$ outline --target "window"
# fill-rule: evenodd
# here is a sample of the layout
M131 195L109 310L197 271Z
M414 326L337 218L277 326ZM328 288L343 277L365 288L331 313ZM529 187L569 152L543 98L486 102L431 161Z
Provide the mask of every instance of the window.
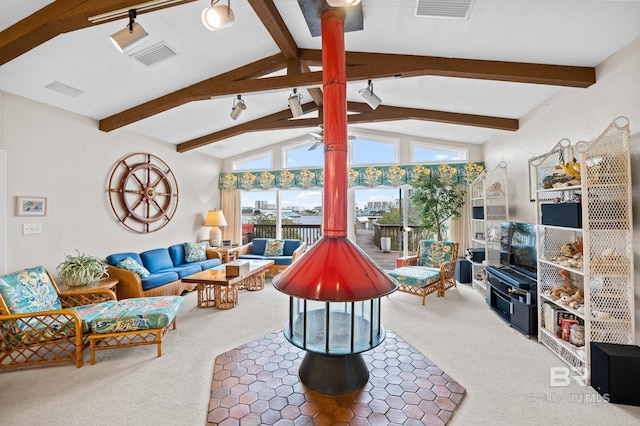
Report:
M322 143L316 145L312 140L301 144L297 144L283 149L283 164L285 168L297 169L307 167L322 167L324 164L324 151ZM315 148L311 149L315 145Z
M236 160L233 163L233 170L268 170L272 169L272 152L267 152L261 154Z
M351 141L351 160L350 165L392 164L397 162L397 147L398 143L395 141L376 141L359 138Z
M468 153L466 149L443 146L417 142L412 142L412 163L446 162L451 161L467 161Z

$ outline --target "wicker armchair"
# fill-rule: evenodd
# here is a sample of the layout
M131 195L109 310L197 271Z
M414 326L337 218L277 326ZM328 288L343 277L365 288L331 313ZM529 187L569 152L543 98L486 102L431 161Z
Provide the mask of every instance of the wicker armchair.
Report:
M89 332L89 320L94 312L99 313L105 305L115 304L116 296L113 291L106 289L75 290L72 295L61 292L48 272L41 266L24 270L11 274L0 276L0 368L74 361L77 367L83 366L83 353Z
M444 297L446 290L456 286L456 266L458 254L458 243L442 241L420 240L417 255L405 258L401 267L387 273L399 282L398 290L404 292L418 295L422 297L422 305L425 305L425 296L436 292L438 297Z

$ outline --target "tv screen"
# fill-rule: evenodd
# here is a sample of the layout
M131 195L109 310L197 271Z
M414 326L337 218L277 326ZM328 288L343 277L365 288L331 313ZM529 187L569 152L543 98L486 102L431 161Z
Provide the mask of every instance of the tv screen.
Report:
M537 274L536 225L517 222L501 222L501 236L500 263L513 269L535 278Z

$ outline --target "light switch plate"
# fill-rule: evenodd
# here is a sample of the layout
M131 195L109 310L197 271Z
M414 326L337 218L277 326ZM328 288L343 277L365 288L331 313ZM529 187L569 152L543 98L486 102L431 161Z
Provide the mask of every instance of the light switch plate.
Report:
M23 235L41 234L42 232L42 224L23 224Z

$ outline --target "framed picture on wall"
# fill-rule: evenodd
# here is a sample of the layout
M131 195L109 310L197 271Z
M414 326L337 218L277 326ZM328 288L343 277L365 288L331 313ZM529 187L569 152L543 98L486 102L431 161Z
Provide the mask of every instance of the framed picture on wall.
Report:
M16 196L16 216L46 216L47 201L46 197L36 197Z

